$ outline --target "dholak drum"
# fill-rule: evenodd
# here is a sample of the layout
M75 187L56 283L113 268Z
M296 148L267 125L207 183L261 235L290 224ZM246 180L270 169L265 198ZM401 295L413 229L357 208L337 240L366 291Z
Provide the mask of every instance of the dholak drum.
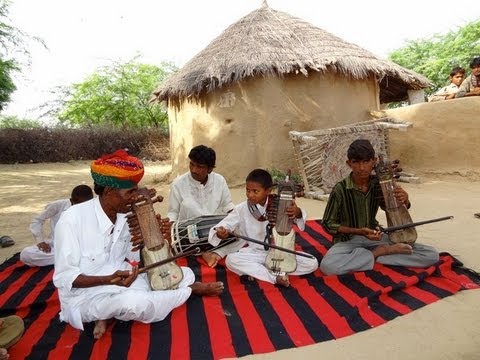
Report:
M223 240L219 246L215 247L208 243L208 237L210 229L218 224L227 215L206 215L186 220L174 222L171 227L171 245L174 255L179 254L197 247L203 252L222 247L236 240L236 238L234 237Z

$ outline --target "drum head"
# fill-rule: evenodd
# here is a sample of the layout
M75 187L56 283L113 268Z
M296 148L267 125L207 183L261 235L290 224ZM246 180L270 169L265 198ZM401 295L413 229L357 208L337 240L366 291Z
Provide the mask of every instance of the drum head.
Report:
M174 222L171 227L172 249L175 254L182 253L193 248L198 247L204 252L212 249L214 247L208 243L208 236L211 228L215 226L227 216L225 215L208 215L186 220Z

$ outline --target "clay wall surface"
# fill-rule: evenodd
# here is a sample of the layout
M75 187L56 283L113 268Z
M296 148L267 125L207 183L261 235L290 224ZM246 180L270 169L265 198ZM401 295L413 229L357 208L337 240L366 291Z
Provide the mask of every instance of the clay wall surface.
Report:
M401 159L403 166L406 170L421 173L458 173L462 175L469 175L478 176L480 172L480 154L479 150L480 136L480 97L471 97L438 102L417 104L387 111L388 115L394 118L410 122L414 125L405 132L390 131L391 156Z
M282 78L271 77L255 79L235 84L207 95L199 102L183 101L178 108L169 106L169 113L172 165L172 178L188 170L188 152L195 145L204 144L215 149L217 156L217 172L223 174L231 186L243 184L246 176L252 169L259 167L270 169L275 168L283 170L296 169L296 163L293 157L293 147L288 135L290 130L307 131L322 128L329 128L369 119L369 110L378 108L378 88L373 78L365 81L357 81L336 77L330 74L321 75L315 74L308 77L299 75Z

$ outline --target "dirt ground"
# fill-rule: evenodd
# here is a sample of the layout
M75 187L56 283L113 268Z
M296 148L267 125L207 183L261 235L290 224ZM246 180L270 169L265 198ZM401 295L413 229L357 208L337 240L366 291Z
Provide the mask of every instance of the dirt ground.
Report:
M384 325L349 337L300 348L280 351L273 354L250 356L259 359L286 359L295 356L302 358L322 357L328 359L374 359L387 357L391 360L428 359L479 359L480 348L480 290L468 290L445 299L389 322ZM451 220L417 227L418 241L435 246L439 250L451 253L471 268L480 271L479 257L480 247L478 232L480 228L480 220L472 215L480 210L480 180L458 175L428 175L420 176L420 184L404 183L400 184L409 192L412 205L410 212L414 222L450 215L455 217ZM53 164L32 164L0 165L0 235L9 235L17 242L14 246L0 249L0 263L34 242L28 227L33 216L44 208L48 202L62 198L68 198L72 188L79 184L92 184L89 172L89 162L72 162ZM158 163L146 163L146 173L142 185L155 188L166 199L156 206L157 212L165 216L167 207L170 166L170 162ZM306 210L310 218L321 218L326 202L300 198L297 203ZM232 198L236 204L244 199L244 188L232 188ZM385 224L384 216L378 219Z

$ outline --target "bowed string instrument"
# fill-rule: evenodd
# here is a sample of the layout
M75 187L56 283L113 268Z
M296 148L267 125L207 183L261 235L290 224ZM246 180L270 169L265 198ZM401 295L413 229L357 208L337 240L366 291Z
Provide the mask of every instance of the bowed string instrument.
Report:
M180 267L176 264L175 260L180 258L199 253L201 249L197 248L173 256L169 242L165 240L164 235L170 232L166 230L162 232L161 217L156 215L153 205L154 203L164 201L162 196L156 196L156 191L153 189L141 188L137 190L139 194L135 202L131 204L130 211L127 215L127 220L132 238L131 240L134 246L141 244L141 257L144 267L139 269L139 273L147 272L148 279L152 290L160 290L175 289L183 278L183 273Z
M265 266L273 273L278 275L288 273L295 271L297 266L296 255L309 258L314 258L313 255L295 251L295 232L293 228L293 219L288 216L287 210L293 203L296 196L303 196L303 187L291 180L291 172L289 170L284 180L280 181L277 185L277 193L269 195L267 203L266 215L268 220L266 238L262 241L254 239L234 233L232 235L248 241L263 245L268 252L265 261Z
M413 222L408 210L406 206L398 201L394 195L394 191L396 184L393 167L393 163L385 159L383 155L379 155L379 160L375 168L375 172L381 191L385 205L385 210L387 222L387 227L378 227L381 231L389 235L390 240L395 243L401 243L414 244L417 238L417 234L415 226L441 221L454 218L452 216L448 216L417 222Z

